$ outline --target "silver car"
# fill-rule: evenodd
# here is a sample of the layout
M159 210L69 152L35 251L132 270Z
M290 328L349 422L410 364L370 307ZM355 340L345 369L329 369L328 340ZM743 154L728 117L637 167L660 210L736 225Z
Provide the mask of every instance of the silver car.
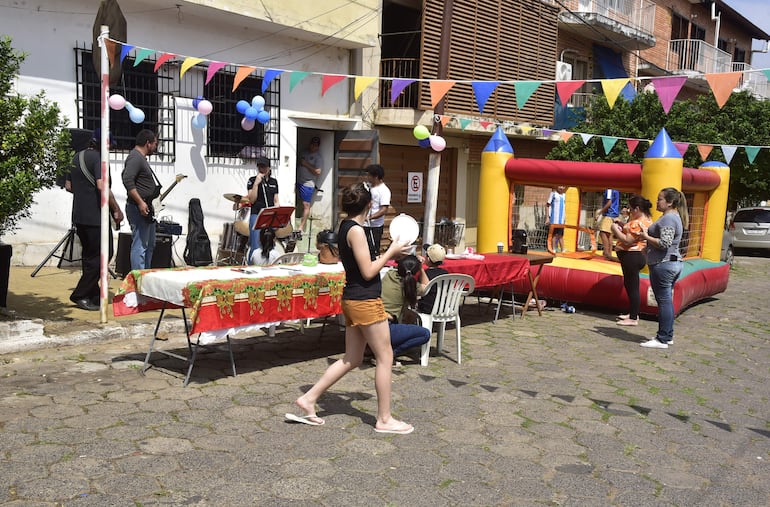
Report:
M770 250L770 207L757 207L739 208L735 213L730 223L729 229L732 233L732 237L733 246L736 250L741 249L757 249Z

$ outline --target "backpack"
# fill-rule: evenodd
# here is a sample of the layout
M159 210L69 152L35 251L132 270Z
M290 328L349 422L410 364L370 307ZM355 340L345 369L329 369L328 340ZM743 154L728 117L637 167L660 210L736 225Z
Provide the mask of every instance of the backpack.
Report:
M204 226L204 217L199 198L193 198L189 200L188 231L186 241L186 245L183 257L188 266L206 266L212 264L211 246L210 241Z

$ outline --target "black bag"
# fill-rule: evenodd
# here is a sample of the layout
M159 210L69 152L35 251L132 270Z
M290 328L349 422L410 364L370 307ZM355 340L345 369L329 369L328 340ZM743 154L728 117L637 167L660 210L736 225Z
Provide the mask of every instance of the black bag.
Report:
M211 246L210 241L204 226L204 217L199 198L194 198L189 201L188 235L187 236L186 245L183 257L188 266L206 266L212 264Z

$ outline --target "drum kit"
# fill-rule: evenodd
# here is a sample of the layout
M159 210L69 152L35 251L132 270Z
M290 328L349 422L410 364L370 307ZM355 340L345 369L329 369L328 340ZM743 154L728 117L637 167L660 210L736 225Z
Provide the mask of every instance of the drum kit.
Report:
M217 252L216 265L248 265L249 240L250 232L249 217L251 204L247 197L234 193L226 193L222 196L233 203L234 217L233 223L223 223L223 230ZM293 226L289 223L285 226L276 230L276 239L282 242L286 252L293 251Z

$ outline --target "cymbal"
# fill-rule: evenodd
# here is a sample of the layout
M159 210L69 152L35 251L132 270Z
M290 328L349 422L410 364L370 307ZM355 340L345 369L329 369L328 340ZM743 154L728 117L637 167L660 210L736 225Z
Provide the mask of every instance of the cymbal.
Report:
M222 195L226 199L231 201L235 203L241 203L248 202L248 198L239 194L231 193L226 193Z

